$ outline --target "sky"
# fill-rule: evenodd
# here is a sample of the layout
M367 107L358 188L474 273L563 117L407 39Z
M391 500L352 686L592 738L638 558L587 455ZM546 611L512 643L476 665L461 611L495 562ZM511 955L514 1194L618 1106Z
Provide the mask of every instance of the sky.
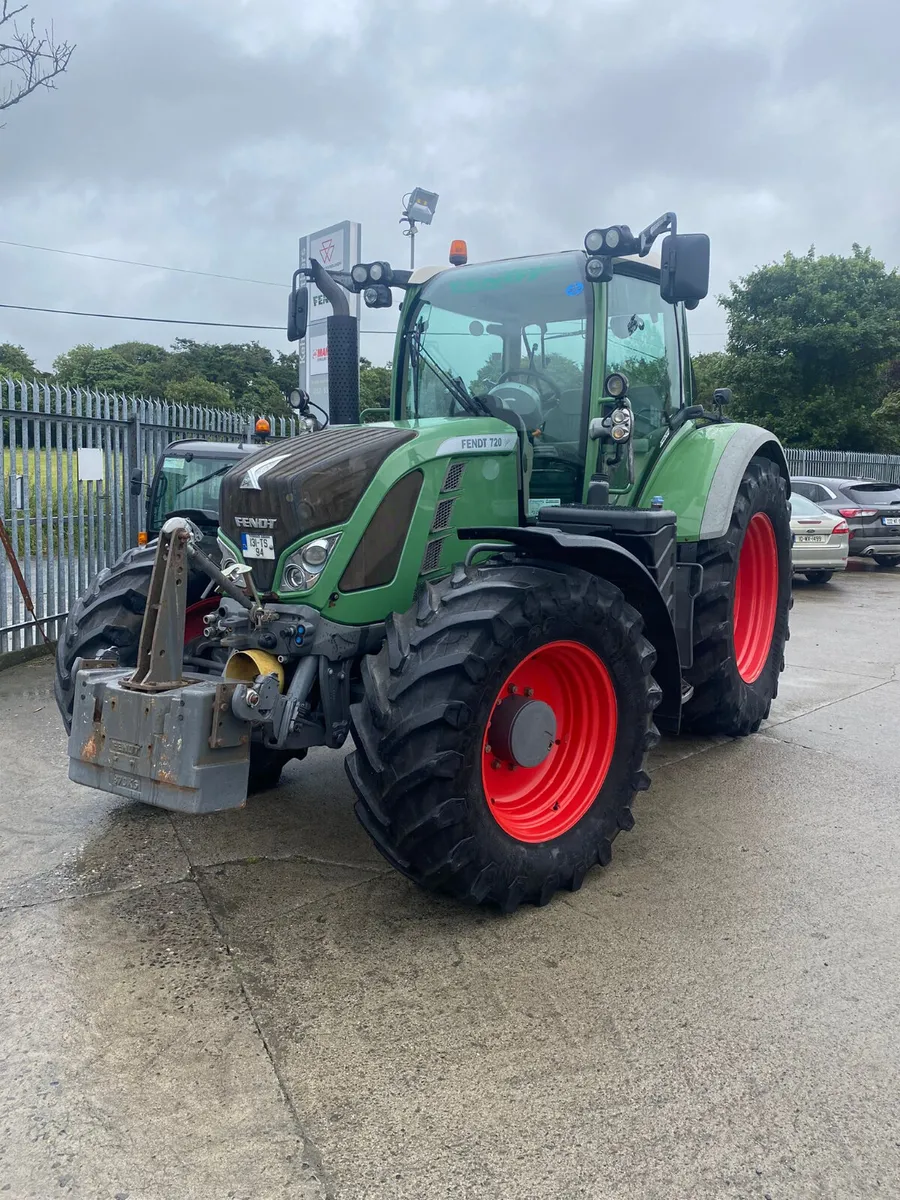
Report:
M126 266L0 245L0 301L15 304L282 327L299 236L345 218L362 222L364 256L406 265L409 249L398 224L402 194L417 184L440 193L434 224L418 236L417 262L445 262L451 238L466 238L471 261L577 247L590 227L624 222L636 230L666 210L676 211L682 232L708 232L712 241L711 297L690 315L693 352L721 348L727 324L713 297L756 266L794 252L848 253L854 241L868 246L891 267L900 265L900 73L896 68L900 7L891 0L489 0L30 0L27 15L77 46L69 70L53 92L38 92L5 113L0 135L0 239L269 281L276 287ZM281 333L139 324L0 309L0 341L20 344L47 370L57 354L80 342L257 339L277 351L292 349ZM363 336L362 351L378 363L389 360L391 339L384 333ZM363 330L392 330L397 312L363 310Z

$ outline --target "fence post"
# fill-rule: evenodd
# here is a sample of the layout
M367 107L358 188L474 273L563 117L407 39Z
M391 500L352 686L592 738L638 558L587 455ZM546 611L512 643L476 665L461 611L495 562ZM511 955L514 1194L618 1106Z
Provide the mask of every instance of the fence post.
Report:
M128 427L128 435L127 474L126 485L130 490L132 473L143 467L142 439L142 426L139 404L132 397L133 414ZM144 479L140 496L133 498L133 503L129 505L128 537L130 546L135 546L144 521L144 499L149 481Z

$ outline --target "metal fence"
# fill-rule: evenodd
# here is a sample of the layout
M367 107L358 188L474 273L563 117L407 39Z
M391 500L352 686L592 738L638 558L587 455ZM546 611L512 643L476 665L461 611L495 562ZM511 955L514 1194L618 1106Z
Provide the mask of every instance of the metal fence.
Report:
M146 482L151 479L159 455L170 441L184 436L229 441L250 436L257 414L181 405L91 391L0 379L0 516L16 561L15 566L0 544L0 654L40 644L43 638L55 640L69 608L100 569L116 560L134 542L143 522L144 498L130 495L130 473L141 467ZM298 430L294 418L270 417L273 436L291 436ZM34 606L31 612L16 578L17 567Z
M139 467L148 482L167 443L182 436L228 441L250 436L256 414L181 405L91 391L0 379L0 516L34 609L31 613L16 578L16 569L0 545L0 654L37 645L44 638L55 640L69 608L101 568L115 561L128 546L134 545L144 512L144 498L130 495L130 474ZM900 483L900 456L794 449L786 450L792 474L871 477ZM273 436L291 436L297 432L295 418L272 417Z
M786 457L792 475L805 475L836 478L865 478L900 483L900 456L869 453L786 448Z

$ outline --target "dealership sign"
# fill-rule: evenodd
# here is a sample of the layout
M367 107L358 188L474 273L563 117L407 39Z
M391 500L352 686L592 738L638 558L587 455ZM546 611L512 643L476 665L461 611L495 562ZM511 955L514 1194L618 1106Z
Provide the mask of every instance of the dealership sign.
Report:
M333 314L332 306L323 294L310 281L309 285L309 324L306 338L300 347L300 385L309 393L311 400L328 413L328 373L327 318ZM317 260L326 270L348 272L361 258L361 228L360 223L346 221L300 238L300 267L307 267L312 259ZM351 314L360 317L360 295L348 294L348 300Z

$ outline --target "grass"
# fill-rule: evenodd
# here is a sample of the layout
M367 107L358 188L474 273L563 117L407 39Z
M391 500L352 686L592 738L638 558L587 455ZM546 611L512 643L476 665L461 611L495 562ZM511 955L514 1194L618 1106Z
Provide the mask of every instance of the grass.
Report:
M24 554L27 533L30 553L36 553L38 547L37 526L42 525L42 540L45 553L50 538L55 548L59 534L69 526L70 480L72 485L72 536L81 541L81 526L87 527L87 497L83 488L78 497L77 453L73 451L39 448L22 449L5 447L3 451L2 489L3 501L0 512L5 513L4 521L11 535L15 515L18 519L17 554ZM98 513L100 497L96 490L104 497L107 523L115 519L115 511L121 503L121 489L126 488L124 465L120 455L119 479L107 474L105 481L93 488L95 519ZM28 526L25 522L26 511L24 507L14 513L17 491L12 478L23 475L23 499L27 506ZM107 473L114 458L111 454L104 462ZM62 520L58 517L61 504ZM40 487L38 503L38 474Z

